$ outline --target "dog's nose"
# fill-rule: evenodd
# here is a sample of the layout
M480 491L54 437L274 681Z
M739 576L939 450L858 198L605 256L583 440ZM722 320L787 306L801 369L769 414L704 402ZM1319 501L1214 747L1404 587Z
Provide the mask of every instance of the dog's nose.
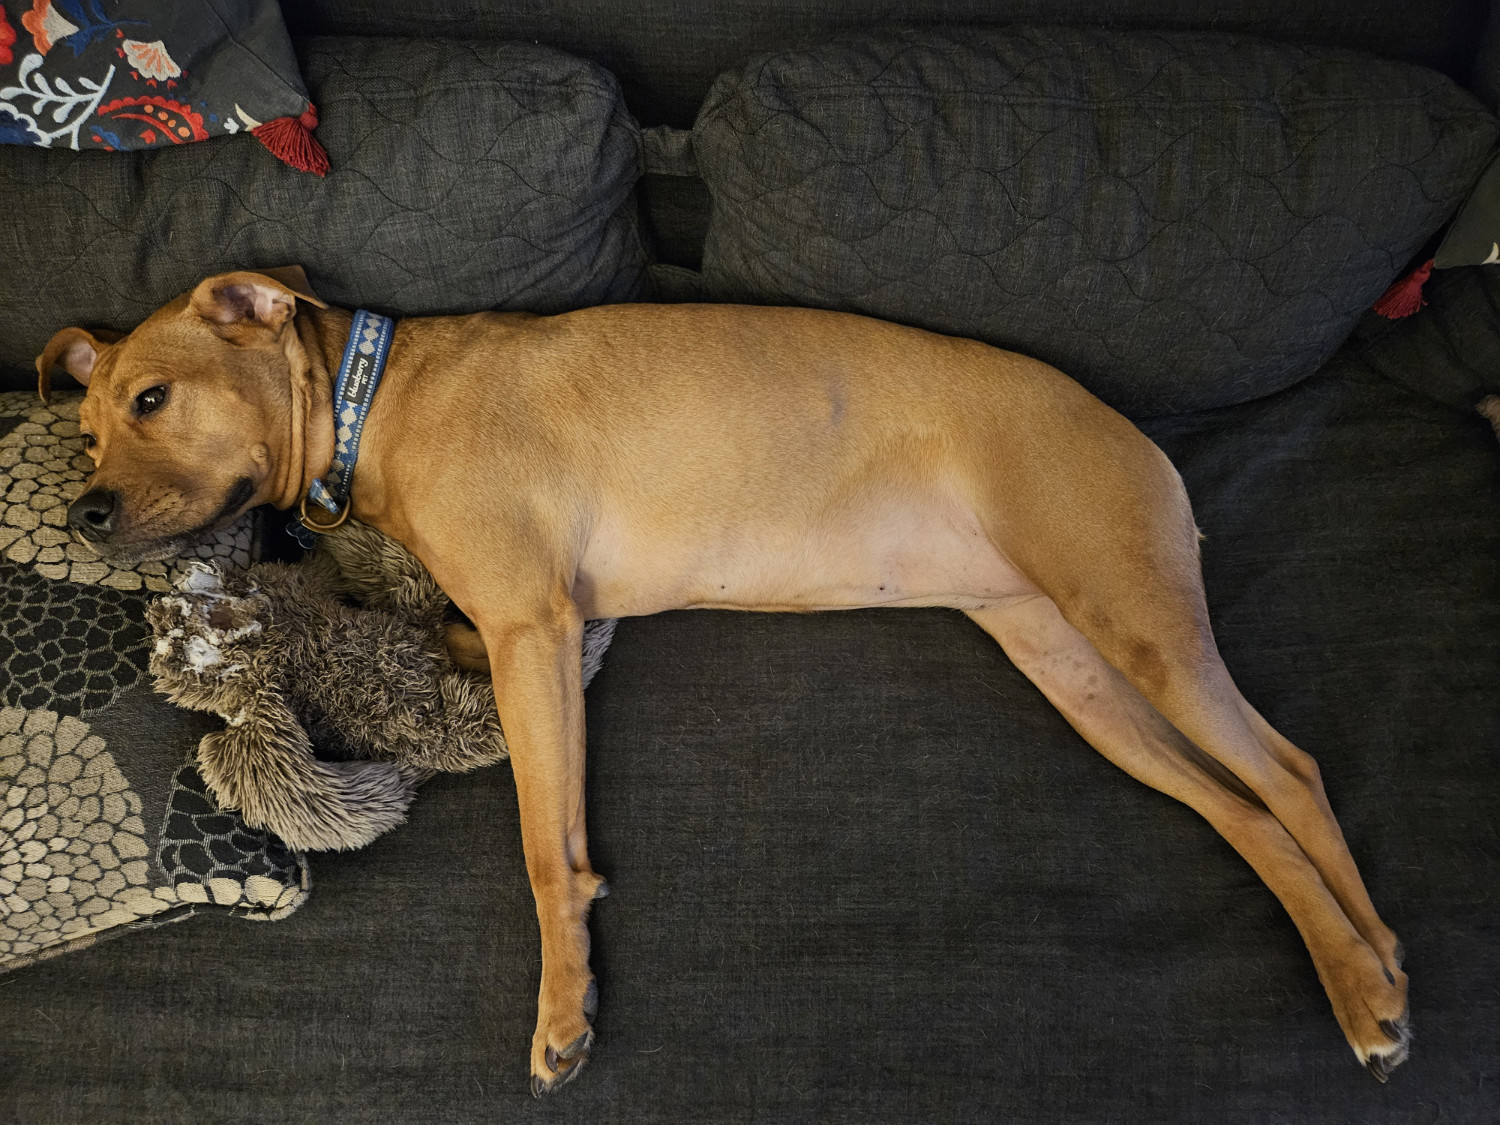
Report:
M89 541L100 541L108 537L113 531L117 510L117 493L108 490L94 489L77 498L68 509L67 524Z

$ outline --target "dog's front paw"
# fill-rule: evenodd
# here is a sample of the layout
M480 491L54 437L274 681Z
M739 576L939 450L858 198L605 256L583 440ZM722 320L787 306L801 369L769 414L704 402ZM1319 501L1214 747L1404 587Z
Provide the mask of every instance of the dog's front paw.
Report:
M544 988L537 1029L533 1038L531 1057L531 1093L538 1098L573 1080L588 1060L594 1039L591 1022L597 1011L598 999L597 982L590 976L579 1000L576 989L562 990L576 998L569 1002L564 1000L556 1004L548 1004Z

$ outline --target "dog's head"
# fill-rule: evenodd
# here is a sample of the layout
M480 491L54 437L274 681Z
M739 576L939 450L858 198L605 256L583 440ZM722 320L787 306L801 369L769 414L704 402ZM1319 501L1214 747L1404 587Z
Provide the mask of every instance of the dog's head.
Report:
M309 361L294 326L297 300L327 308L312 293L300 267L216 275L157 311L127 335L97 334L75 327L57 332L37 360L40 396L47 401L52 371L59 365L88 389L80 410L80 428L96 470L68 511L68 526L106 558L123 565L172 556L210 532L226 526L252 505L281 499L277 459L288 457L293 399L307 379Z

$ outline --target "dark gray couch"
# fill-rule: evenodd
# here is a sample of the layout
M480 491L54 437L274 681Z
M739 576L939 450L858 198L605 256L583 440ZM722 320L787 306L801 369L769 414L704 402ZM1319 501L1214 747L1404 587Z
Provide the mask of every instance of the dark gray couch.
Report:
M1224 658L1249 700L1320 762L1331 800L1376 903L1407 946L1416 1042L1411 1060L1381 1087L1353 1061L1292 923L1247 865L1192 811L1136 783L1087 748L979 629L954 612L901 610L806 616L681 613L624 621L587 702L592 859L614 888L591 922L602 1006L589 1070L557 1097L533 1104L525 1080L540 957L508 769L430 782L405 826L356 854L314 856L315 892L296 915L273 925L215 916L132 936L0 977L0 1119L22 1123L619 1121L1484 1122L1499 1119L1500 829L1500 532L1496 437L1471 406L1500 385L1500 282L1478 268L1436 274L1422 314L1395 324L1357 314L1436 230L1478 168L1473 153L1456 161L1427 230L1333 262L1346 297L1286 347L1334 331L1322 357L1267 361L1260 384L1227 391L1209 375L1174 384L1191 402L1152 398L1161 382L1099 387L1166 449L1186 479L1201 528L1208 599ZM285 5L293 33L539 40L608 67L641 126L689 126L714 77L761 50L882 24L1050 22L1247 32L1414 61L1484 91L1486 4L1239 1L1209 17L1179 3L780 3L475 5L433 1L401 12L357 0ZM646 134L650 173L599 218L601 245L628 226L610 270L575 275L573 297L746 296L702 267L711 196L669 133ZM164 287L216 267L234 247L176 248L138 275ZM367 259L357 280L324 265L320 283L381 309L394 305ZM337 52L325 41L301 43L315 102ZM228 149L205 143L172 158L221 168ZM121 290L100 320L159 298ZM338 115L324 112L336 169L341 155ZM68 178L80 167L63 161L35 173ZM442 300L441 277L411 301ZM530 301L569 303L540 285Z

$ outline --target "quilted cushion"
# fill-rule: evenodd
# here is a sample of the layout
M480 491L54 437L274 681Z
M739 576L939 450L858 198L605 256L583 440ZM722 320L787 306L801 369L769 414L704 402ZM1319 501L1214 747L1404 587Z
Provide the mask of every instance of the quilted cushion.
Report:
M694 127L694 150L715 202L703 265L710 290L737 299L818 305L882 316L1015 348L1060 366L1121 410L1140 415L1236 403L1273 392L1310 374L1343 340L1356 320L1464 197L1497 133L1494 120L1477 101L1436 72L1351 52L1206 33L1147 34L1047 28L998 31L927 30L856 35L816 48L765 55L718 80Z
M302 43L303 71L322 118L318 131L333 167L322 181L269 161L255 140L236 136L178 148L113 156L9 147L0 151L0 196L8 204L0 242L0 370L31 386L31 362L54 330L70 324L127 328L207 274L237 268L302 263L320 294L335 303L409 315L504 307L548 311L631 298L645 275L632 197L639 161L636 127L623 108L613 76L588 63L535 45L319 37Z

